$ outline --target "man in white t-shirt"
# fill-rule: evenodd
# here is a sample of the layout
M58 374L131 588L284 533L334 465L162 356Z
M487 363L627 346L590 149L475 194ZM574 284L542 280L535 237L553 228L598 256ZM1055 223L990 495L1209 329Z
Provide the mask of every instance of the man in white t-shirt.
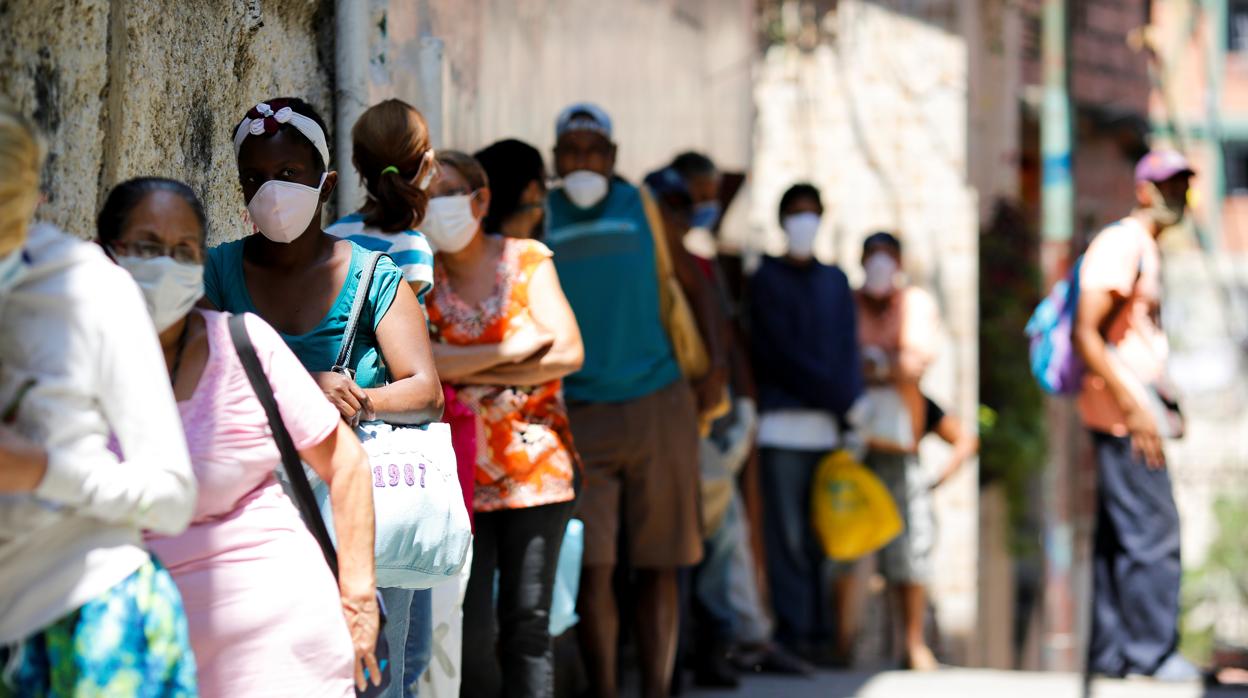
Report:
M1137 207L1130 215L1101 231L1088 247L1079 270L1080 296L1073 341L1088 368L1078 404L1084 424L1092 434L1098 467L1097 526L1093 554L1093 625L1088 659L1091 672L1113 676L1144 675L1163 680L1194 680L1200 676L1194 667L1177 653L1180 577L1179 521L1161 438L1179 436L1183 425L1176 407L1166 407L1165 367L1169 346L1158 323L1161 297L1160 256L1156 237L1183 218L1192 168L1180 153L1162 150L1148 153L1135 170Z

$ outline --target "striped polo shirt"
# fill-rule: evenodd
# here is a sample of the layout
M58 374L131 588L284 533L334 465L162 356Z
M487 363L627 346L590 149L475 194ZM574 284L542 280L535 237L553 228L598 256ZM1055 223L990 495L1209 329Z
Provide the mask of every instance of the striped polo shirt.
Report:
M424 235L417 230L407 230L390 233L365 225L362 214L357 212L342 218L326 229L327 233L350 241L370 251L379 251L388 254L403 275L404 279L413 286L422 305L426 295L433 285L433 253Z

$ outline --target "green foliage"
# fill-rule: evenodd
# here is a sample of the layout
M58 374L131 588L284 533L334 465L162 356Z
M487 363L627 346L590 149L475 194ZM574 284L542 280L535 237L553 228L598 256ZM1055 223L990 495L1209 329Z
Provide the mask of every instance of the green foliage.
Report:
M1217 525L1217 534L1208 551L1206 559L1202 567L1185 572L1182 589L1181 642L1180 648L1184 655L1201 664L1209 663L1216 642L1221 639L1217 635L1215 622L1229 611L1241 614L1248 613L1248 496L1238 494L1218 496L1212 508ZM1243 637L1235 639L1243 643Z
M1038 300L1041 283L1038 259L1038 238L1021 212L1009 203L998 202L990 224L980 235L980 379L981 481L1001 483L1006 491L1011 527L1011 540L1015 553L1034 552L1034 536L1027 535L1028 506L1047 456L1047 437L1043 394L1031 376L1024 328Z

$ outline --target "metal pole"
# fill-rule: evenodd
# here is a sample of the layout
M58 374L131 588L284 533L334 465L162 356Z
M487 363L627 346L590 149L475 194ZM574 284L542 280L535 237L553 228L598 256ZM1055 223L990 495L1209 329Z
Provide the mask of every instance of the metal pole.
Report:
M1073 218L1073 194L1071 146L1071 112L1068 88L1066 43L1067 39L1065 0L1045 0L1043 8L1043 93L1041 133L1041 149L1043 160L1042 204L1043 208L1042 231L1045 242L1067 242L1072 238Z
M1068 88L1068 30L1065 0L1044 0L1042 20L1043 92L1041 129L1042 177L1042 238L1041 261L1046 281L1051 283L1064 274L1069 262L1074 223L1071 104ZM1078 667L1073 564L1074 555L1073 514L1070 482L1073 474L1073 426L1070 406L1050 400L1048 411L1050 439L1050 463L1044 474L1044 515L1045 581L1042 661L1046 669L1069 671Z
M363 202L363 191L353 167L351 158L352 150L351 130L355 122L367 107L369 89L368 74L368 3L364 0L338 0L335 4L335 56L336 162L328 165L340 171L337 192L338 216L354 212Z

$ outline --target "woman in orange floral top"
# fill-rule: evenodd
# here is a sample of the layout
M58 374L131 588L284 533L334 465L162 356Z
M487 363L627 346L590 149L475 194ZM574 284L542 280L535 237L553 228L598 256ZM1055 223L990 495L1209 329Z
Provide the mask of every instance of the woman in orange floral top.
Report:
M422 230L435 250L435 286L427 301L439 377L454 386L459 399L476 414L475 533L472 568L464 608L464 658L462 694L479 696L516 695L551 695L553 691L553 653L549 631L549 612L560 545L573 506L576 465L560 380L580 368L584 352L575 317L560 287L549 250L539 242L486 234L480 223L489 207L490 192L484 171L475 159L460 152L446 151L437 153L440 171ZM497 640L495 630L494 575L498 571Z

